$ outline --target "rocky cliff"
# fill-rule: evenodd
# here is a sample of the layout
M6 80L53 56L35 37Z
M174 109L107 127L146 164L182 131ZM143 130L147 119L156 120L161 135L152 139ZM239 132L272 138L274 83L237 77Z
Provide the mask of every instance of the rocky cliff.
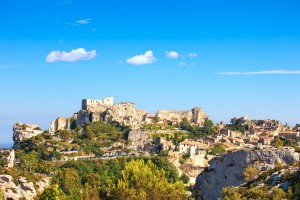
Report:
M43 178L43 180L39 181L34 185L32 182L28 182L25 177L20 177L17 186L13 181L13 180L12 176L8 175L0 175L0 188L3 192L3 199L12 200L18 200L23 198L27 200L32 200L36 198L37 192L42 192L45 188L49 186L50 181L49 178Z
M207 168L197 177L193 192L195 199L215 200L221 196L221 191L223 187L232 186L238 186L245 183L243 172L247 166L252 165L261 171L265 171L274 168L277 161L278 162L284 164L288 164L294 161L299 161L299 153L296 153L294 149L289 147L277 148L272 147L268 146L266 146L256 149L245 149L230 153L223 154L223 155L217 158L212 159L209 163L210 166Z
M50 133L54 133L58 131L59 130L65 129L68 130L70 129L70 118L60 117L57 118L57 119L51 122L51 127L50 125L49 131Z
M131 127L134 129L140 128L142 124L149 123L154 123L158 122L163 123L177 124L181 122L183 118L187 118L191 123L200 126L202 126L204 122L208 117L206 113L202 109L197 107L190 110L185 111L181 111L159 110L154 114L150 114L146 111L140 110L136 108L134 103L130 102L126 102L118 103L114 104L112 98L106 98L103 100L82 100L82 109L78 113L76 121L78 127L79 126L85 123L89 122L102 121L100 120L106 121L113 120Z
M13 127L13 138L14 144L13 148L16 149L18 149L21 141L28 139L42 133L42 131L39 127L38 125L29 124L19 123L15 123Z
M4 160L5 164L4 166L8 168L12 168L14 165L15 157L15 153L14 149L0 149L0 159Z
M135 130L131 130L128 135L128 139L131 143L131 146L132 148L143 149L145 146L146 145L152 142L152 138L150 136L147 131Z

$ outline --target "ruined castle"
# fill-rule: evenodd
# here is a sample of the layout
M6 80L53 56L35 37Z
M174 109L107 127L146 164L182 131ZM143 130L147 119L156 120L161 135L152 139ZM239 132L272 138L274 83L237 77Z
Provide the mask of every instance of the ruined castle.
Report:
M147 112L136 108L134 103L128 102L114 103L114 97L107 97L102 100L94 99L83 99L81 109L70 118L60 117L53 121L49 130L52 133L62 129L70 129L71 125L71 119L76 122L76 126L79 126L89 122L93 123L99 121L116 121L127 126L131 127L131 129L138 129L144 124L158 123L177 124L181 122L183 118L187 118L191 124L202 126L204 122L208 117L206 113L200 108L196 107L190 110L183 111L171 110L160 110L153 114Z

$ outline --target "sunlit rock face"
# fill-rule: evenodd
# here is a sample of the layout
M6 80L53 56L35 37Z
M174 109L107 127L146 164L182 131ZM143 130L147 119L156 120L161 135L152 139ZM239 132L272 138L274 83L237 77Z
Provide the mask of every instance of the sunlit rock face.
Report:
M299 161L299 154L294 149L290 147L276 148L269 146L264 146L258 149L245 149L237 151L230 153L223 154L222 156L212 159L209 163L210 166L203 171L196 179L196 185L195 183L193 194L196 200L197 199L215 200L221 197L221 191L223 187L234 186L238 186L245 183L244 177L243 173L250 164L254 167L262 171L268 170L274 168L277 162L284 164L288 164L294 161Z
M13 138L14 144L13 148L15 149L19 149L20 147L20 142L26 139L32 138L33 137L37 135L42 133L42 130L38 127L40 126L32 124L16 123L13 127Z

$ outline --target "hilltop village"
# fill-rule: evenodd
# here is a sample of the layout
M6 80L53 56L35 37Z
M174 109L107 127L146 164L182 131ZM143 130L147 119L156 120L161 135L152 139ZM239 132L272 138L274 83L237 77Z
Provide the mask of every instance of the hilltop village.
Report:
M246 116L231 119L229 125L222 122L214 124L202 109L198 107L183 111L173 110L160 110L155 113L150 113L136 108L134 103L128 102L114 103L112 96L102 100L90 99L83 99L81 109L69 117L59 117L51 122L49 129L44 131L37 125L20 123L16 123L13 127L13 136L14 144L13 149L0 150L0 161L5 169L12 168L17 165L26 169L32 170L22 158L27 153L38 152L38 159L59 165L72 161L84 161L109 160L141 156L151 158L157 156L164 157L175 166L180 178L190 190L195 198L215 199L221 197L221 191L223 187L234 185L239 185L245 182L243 178L232 179L230 185L223 179L217 180L220 187L218 192L210 191L210 184L204 181L206 180L216 181L208 172L217 164L222 155L233 155L228 165L218 164L223 167L225 172L228 166L234 166L230 162L237 161L242 158L248 161L242 166L242 170L249 165L255 164L255 160L248 159L258 157L250 153L255 150L261 153L270 150L274 151L269 158L270 165L274 167L276 162L280 161L286 164L299 160L300 140L300 124L293 127L281 124L279 121L267 119L263 120L251 120ZM4 199L18 199L22 197L32 199L50 185L49 176L44 176L39 183L39 188L23 179L19 179L19 186L13 183L13 177L8 175L0 175L0 187L5 188ZM56 173L50 170L42 169L50 174ZM270 168L256 167L263 171ZM244 176L242 172L236 176ZM200 196L196 191L202 191ZM276 150L282 148L281 153ZM15 188L8 191L8 187ZM284 157L289 157L288 162Z

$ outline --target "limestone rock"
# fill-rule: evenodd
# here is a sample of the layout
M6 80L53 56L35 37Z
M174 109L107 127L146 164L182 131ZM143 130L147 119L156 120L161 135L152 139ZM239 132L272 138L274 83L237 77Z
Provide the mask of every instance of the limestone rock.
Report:
M15 157L15 153L14 149L0 149L0 158L4 160L6 164L5 167L10 168L14 166Z
M290 147L275 148L268 146L264 146L259 149L245 149L230 153L223 154L222 156L213 159L209 162L210 166L207 168L197 177L193 192L195 199L199 199L214 200L221 197L221 191L223 187L234 186L238 186L245 183L243 173L246 167L251 164L252 165L261 171L269 170L275 167L276 162L279 162L283 164L288 164L294 161L299 161L299 153L296 153L294 149Z
M22 177L19 178L19 183L17 186L13 181L13 180L12 176L8 175L0 175L0 188L3 192L3 199L20 200L18 199L24 198L27 200L32 200L36 198L37 193L32 182L28 182L26 178ZM36 183L39 187L39 191L41 192L42 191L49 186L49 182L50 182L48 177L44 178L43 179L43 180Z
M152 138L150 136L147 131L137 130L133 130L129 132L128 136L128 140L131 141L131 146L134 148L140 149L144 149L145 145L150 143L152 142Z
M146 111L140 110L136 108L134 103L130 102L113 103L113 99L114 98L110 97L103 100L83 99L82 102L82 109L78 113L76 122L78 126L88 122L104 121L108 121L112 120L131 127L133 129L137 129L141 127L141 125L148 123L157 123L158 118L161 123L179 124L185 116L192 124L200 126L204 125L204 122L208 117L206 113L200 108L196 107L190 110L184 111L178 111L160 110L154 114L150 114Z
M29 124L15 123L13 127L13 133L14 149L18 149L21 141L28 139L42 133L42 131L39 127L38 125Z
M159 110L157 113L157 117L158 117L162 120L168 122L178 124L182 121L183 118L187 118L190 122L191 123L196 125L201 126L205 123L204 122L208 117L204 111L200 108L199 107L195 107L195 108L185 111L175 111L163 110Z
M58 131L59 130L70 130L70 118L60 117L57 118L57 119L51 122L51 127L50 125L49 131L50 133L54 133Z

